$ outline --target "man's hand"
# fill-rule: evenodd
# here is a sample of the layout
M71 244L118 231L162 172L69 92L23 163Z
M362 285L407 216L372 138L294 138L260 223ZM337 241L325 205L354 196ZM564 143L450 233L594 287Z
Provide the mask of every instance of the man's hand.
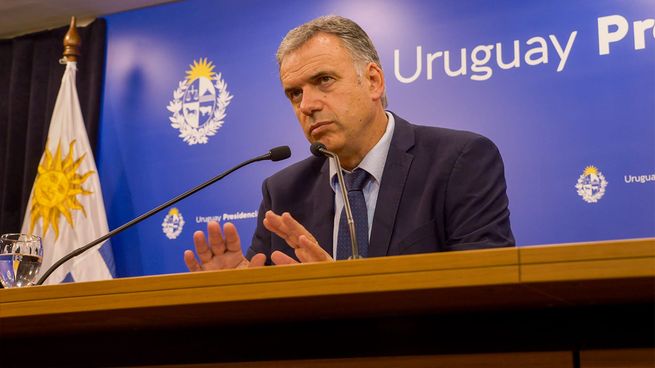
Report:
M296 256L303 263L333 261L333 259L318 243L312 234L310 233L287 212L279 216L271 211L267 211L264 218L263 223L266 228L280 237L285 240L290 247L294 248ZM279 251L274 251L271 256L272 261L275 265L298 263L294 259Z
M200 261L198 261L191 250L184 251L184 260L189 270L193 272L207 270L231 269L238 268L255 267L264 266L267 257L263 254L257 254L252 258L250 262L244 257L241 247L239 236L235 226L228 222L224 226L222 235L220 225L214 221L210 221L207 226L207 230L209 241L209 245L206 240L205 235L202 231L195 231L193 238L196 252Z

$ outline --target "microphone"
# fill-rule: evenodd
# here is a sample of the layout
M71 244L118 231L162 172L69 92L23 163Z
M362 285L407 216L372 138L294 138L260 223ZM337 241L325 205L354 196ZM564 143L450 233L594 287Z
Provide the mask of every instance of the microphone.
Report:
M315 142L310 147L311 153L318 157L326 156L333 159L337 168L337 175L344 204L345 212L350 234L352 254L348 259L359 259L363 258L359 253L355 230L355 226L350 205L340 162L338 155L328 150L325 145L320 142Z
M224 172L204 183L178 196L155 208L109 232L105 235L93 241L86 245L75 250L63 257L49 268L37 282L36 285L42 285L45 280L60 266L69 260L83 253L94 246L103 242L111 237L159 212L168 207L220 180L231 173L245 166L255 162L265 160L278 161L286 159L292 155L289 146L280 146L271 149L268 153L261 155L243 162L236 166Z

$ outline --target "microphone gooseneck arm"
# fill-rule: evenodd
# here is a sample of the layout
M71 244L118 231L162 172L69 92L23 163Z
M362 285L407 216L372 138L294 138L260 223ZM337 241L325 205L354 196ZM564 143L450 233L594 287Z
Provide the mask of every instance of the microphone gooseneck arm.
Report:
M337 168L337 175L341 193L344 203L344 207L351 240L351 248L352 254L350 259L358 259L363 258L359 253L354 221L345 183L343 176L342 169L338 155L326 149L325 145L319 142L316 142L311 145L310 150L314 155L319 156L325 155L333 159Z
M288 146L280 146L272 149L266 154L247 160L232 168L218 175L206 182L172 199L157 207L122 225L99 238L71 252L59 260L49 268L37 282L36 285L41 285L56 269L69 260L83 253L94 246L101 243L115 235L157 213L175 203L199 191L221 179L233 172L245 166L258 161L268 160L277 161L288 158L291 154Z

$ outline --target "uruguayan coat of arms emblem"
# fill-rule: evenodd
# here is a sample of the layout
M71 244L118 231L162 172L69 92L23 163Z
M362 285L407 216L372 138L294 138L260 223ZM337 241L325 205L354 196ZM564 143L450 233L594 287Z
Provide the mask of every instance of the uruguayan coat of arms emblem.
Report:
M183 229L185 223L184 219L182 215L177 208L171 208L162 223L162 228L163 232L167 237L169 239L176 239L181 233Z
M582 175L578 179L576 185L577 193L588 203L597 203L604 195L608 183L602 173L594 166L587 166L584 170Z
M204 144L208 142L208 138L214 135L223 124L226 116L226 109L233 97L227 90L227 84L222 78L221 73L214 72L215 67L212 62L202 58L199 60L195 60L186 73L186 78L179 82L178 88L173 93L173 99L166 108L174 114L170 118L171 126L179 130L179 137L189 145Z

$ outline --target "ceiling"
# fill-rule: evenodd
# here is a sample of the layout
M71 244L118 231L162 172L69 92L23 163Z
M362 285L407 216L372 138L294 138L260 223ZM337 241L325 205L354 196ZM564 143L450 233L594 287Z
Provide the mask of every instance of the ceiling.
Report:
M129 10L170 2L175 0L0 0L0 39L6 39L21 35L64 26L70 23L71 16L77 16L78 26L87 24L96 17Z

